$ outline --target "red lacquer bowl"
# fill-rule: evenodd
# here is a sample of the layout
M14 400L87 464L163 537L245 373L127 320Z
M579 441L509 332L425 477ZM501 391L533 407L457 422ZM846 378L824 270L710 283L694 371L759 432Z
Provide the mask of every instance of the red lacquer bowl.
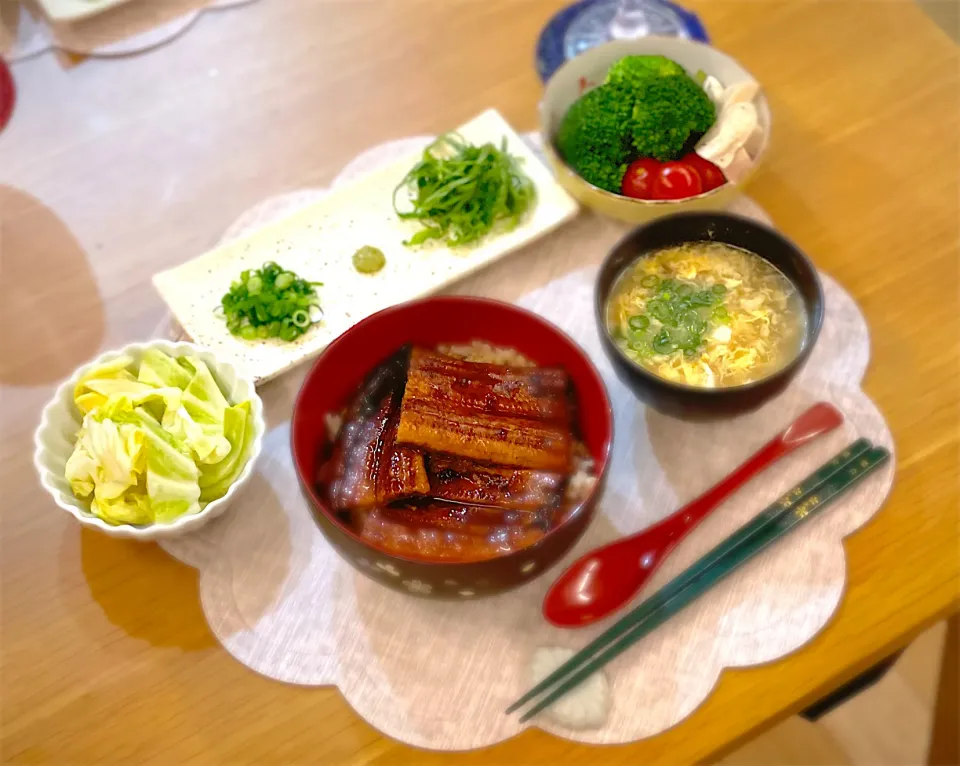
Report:
M612 409L602 381L591 361L574 341L541 317L512 305L485 299L452 296L431 298L388 308L358 323L333 342L314 363L299 393L292 416L292 453L301 486L323 533L340 554L361 572L395 589L432 598L469 598L497 593L522 584L543 573L571 548L591 519L606 476L613 437ZM494 559L467 563L418 560L382 550L359 537L332 512L314 484L319 459L328 440L324 420L325 414L342 410L371 370L407 342L432 347L442 343L466 343L473 340L513 348L543 366L562 366L571 377L577 398L580 434L594 459L598 482L584 504L534 545Z

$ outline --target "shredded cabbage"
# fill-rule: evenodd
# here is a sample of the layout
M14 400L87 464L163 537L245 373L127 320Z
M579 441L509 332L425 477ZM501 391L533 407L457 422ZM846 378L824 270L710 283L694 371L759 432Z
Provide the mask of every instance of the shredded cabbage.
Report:
M176 359L154 348L144 352L138 367L132 358L122 357L88 371L75 386L74 401L85 417L64 472L76 497L89 500L91 512L111 524L136 524L167 523L186 514L199 512L208 502L223 496L242 471L248 457L253 428L249 401L230 405L207 366L198 357Z

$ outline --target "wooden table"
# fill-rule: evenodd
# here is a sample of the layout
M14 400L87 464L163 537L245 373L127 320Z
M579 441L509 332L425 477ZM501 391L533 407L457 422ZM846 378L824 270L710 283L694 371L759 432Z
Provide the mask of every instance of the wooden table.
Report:
M50 54L13 66L21 101L0 142L2 389L2 742L4 763L451 762L390 742L353 714L335 690L288 687L254 675L217 647L198 605L196 573L152 546L120 542L81 530L41 494L31 466L31 432L55 382L98 351L151 335L165 313L148 277L207 248L239 213L266 196L327 182L343 162L365 147L396 136L440 131L492 105L520 128L533 129L540 86L531 67L534 37L558 3L535 0L344 2L265 0L208 18L170 46L126 60L89 61L64 70ZM751 192L783 229L858 298L873 330L873 360L865 385L892 425L899 454L897 485L887 506L848 542L849 592L830 627L798 653L771 666L726 673L711 698L686 721L662 735L630 746L591 750L532 731L500 746L456 758L461 763L678 763L712 758L834 688L956 610L958 602L958 135L958 49L909 2L705 1L695 2L719 46L736 56L766 85L775 114L774 147Z

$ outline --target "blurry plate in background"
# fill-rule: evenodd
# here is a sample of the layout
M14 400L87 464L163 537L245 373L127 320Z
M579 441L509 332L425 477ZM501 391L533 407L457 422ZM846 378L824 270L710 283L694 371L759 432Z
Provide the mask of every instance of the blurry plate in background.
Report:
M613 39L626 39L615 36L609 27L617 10L614 0L578 0L555 14L543 28L535 48L535 65L541 81L545 84L550 78L566 61L579 55L589 49ZM667 0L649 0L649 6L645 11L649 14L647 31L641 35L669 36L675 35L681 38L708 43L709 38L701 21L697 15Z
M50 20L56 22L71 22L95 15L133 0L36 0L39 5Z

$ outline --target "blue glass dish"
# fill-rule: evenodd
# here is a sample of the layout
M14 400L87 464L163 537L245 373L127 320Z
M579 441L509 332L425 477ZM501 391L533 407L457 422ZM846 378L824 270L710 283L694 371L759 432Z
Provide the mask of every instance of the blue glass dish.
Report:
M541 33L536 46L535 61L537 72L543 83L568 59L582 52L587 48L576 49L567 36L572 25L593 7L607 4L608 0L579 0L555 14L545 26ZM705 28L697 15L667 0L656 0L656 4L663 8L664 13L681 25L680 36L700 42L710 42Z

